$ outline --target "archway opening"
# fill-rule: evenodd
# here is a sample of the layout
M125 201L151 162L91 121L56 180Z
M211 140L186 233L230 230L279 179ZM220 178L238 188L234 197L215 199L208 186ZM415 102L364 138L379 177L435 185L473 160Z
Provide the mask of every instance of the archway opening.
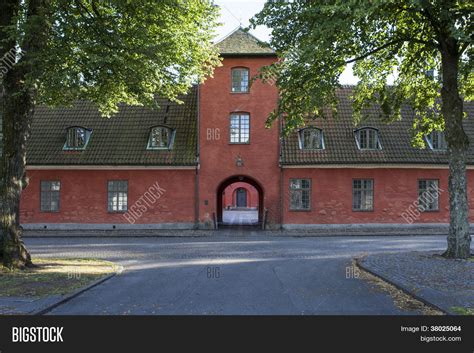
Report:
M219 224L226 225L256 225L261 224L263 207L263 190L259 183L250 177L242 176L235 176L227 179L219 185L217 192L217 217Z

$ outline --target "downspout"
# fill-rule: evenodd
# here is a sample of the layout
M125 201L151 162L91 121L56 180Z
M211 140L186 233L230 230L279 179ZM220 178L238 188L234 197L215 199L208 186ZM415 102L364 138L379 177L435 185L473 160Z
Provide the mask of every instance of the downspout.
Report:
M278 138L279 144L279 157L280 179L280 190L279 197L280 219L280 230L283 230L284 218L283 201L284 179L284 175L282 165L282 145L283 141L282 134L282 120L281 113L278 118L279 120L279 134Z
M200 159L200 85L198 82L197 91L197 120L196 122L197 126L196 131L197 131L196 154L195 182L195 223L194 228L199 230L199 220L200 216L199 211L200 198L199 189L199 181Z

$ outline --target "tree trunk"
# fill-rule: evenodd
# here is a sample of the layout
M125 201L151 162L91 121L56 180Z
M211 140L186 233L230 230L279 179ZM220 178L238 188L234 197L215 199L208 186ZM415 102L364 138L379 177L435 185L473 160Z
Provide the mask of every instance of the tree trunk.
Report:
M20 46L22 51L22 58L18 61L12 62L5 75L2 82L3 144L3 154L0 169L2 182L0 189L0 195L2 202L1 224L2 232L3 266L11 268L24 268L32 265L31 257L24 244L22 238L23 229L20 224L20 202L22 190L27 186L26 169L26 143L30 134L31 121L34 113L36 89L35 75L41 68L35 61L42 48L47 42L48 31L50 27L48 20L49 0L29 0L27 12L24 39ZM0 26L11 25L18 12L20 0L2 0L0 7ZM18 44L15 39L4 40L1 46L2 52L18 50ZM0 27L0 39L6 39L5 32Z
M469 227L469 211L467 191L467 185L466 162L469 144L469 140L463 128L463 102L459 94L458 81L458 65L459 59L458 46L455 39L449 38L442 42L442 75L443 85L441 93L442 101L442 110L445 122L445 131L448 148L449 170L450 226L447 242L448 246L444 256L451 258L460 258L465 259L470 256L470 247L471 239Z
M20 199L22 190L26 187L25 167L26 163L26 142L30 132L31 118L33 111L33 106L30 92L19 81L15 71L10 74L4 79L5 93L3 100L3 124L4 138L3 179L1 194L3 210L1 220L3 233L2 237L3 247L3 266L11 268L22 268L32 265L31 258L22 240L22 228L20 224Z
M19 0L6 0L0 2L0 57L2 60L0 68L0 123L2 127L1 131L5 134L5 130L3 122L4 108L4 98L6 95L4 81L5 76L11 67L7 66L6 63L10 65L12 64L12 57L11 52L12 48L16 48L16 42L14 39L10 39L6 27L11 25L14 17L18 14L19 4ZM4 188L4 183L5 178L4 167L5 164L3 158L5 156L4 149L4 138L1 138L0 155L0 216L2 220L4 213L3 206L5 197ZM0 262L3 262L4 243L3 233L4 235L3 225L3 221L0 225Z

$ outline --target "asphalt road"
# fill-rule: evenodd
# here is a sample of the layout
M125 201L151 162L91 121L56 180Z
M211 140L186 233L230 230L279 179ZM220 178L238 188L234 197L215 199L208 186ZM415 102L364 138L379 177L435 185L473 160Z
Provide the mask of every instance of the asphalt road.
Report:
M395 306L391 297L366 281L351 277L351 262L353 257L371 253L443 249L447 241L444 236L395 237L316 237L306 238L229 235L195 238L28 238L26 242L33 256L50 257L72 257L108 259L125 267L122 273L53 310L50 314L123 314L127 315L202 314L360 314L418 314L412 311L402 311Z

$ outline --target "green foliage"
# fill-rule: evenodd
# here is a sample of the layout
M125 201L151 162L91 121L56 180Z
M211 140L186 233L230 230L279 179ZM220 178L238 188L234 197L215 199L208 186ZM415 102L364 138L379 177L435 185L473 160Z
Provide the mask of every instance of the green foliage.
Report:
M454 306L456 307L451 307L450 310L457 315L474 315L474 309L470 308L460 307Z
M365 118L364 109L377 102L380 106L381 118L392 121L400 118L402 105L408 103L415 112L414 129L414 144L424 145L422 136L434 129L442 130L444 126L439 97L442 86L441 69L441 52L444 38L454 38L459 54L459 85L465 100L470 100L474 97L473 86L474 81L472 57L473 25L473 3L469 1L427 0L374 0L370 1L354 0L299 0L289 1L277 0L267 2L264 8L252 21L252 25L266 25L272 29L271 46L275 49L282 60L263 70L260 76L264 79L272 73L280 90L281 98L277 110L269 117L269 123L281 114L285 116L286 132L305 124L306 119L334 115L337 103L335 94L340 76L347 64L353 64L353 72L359 79L353 98L354 116L356 124ZM387 86L387 78L396 76L394 85Z
M28 12L28 1L21 2L23 7L10 32L20 44L32 33L43 30L46 45L36 48L34 54L26 56L20 64L32 67L28 76L29 83L37 89L37 102L51 106L68 105L77 99L86 99L97 103L102 113L107 116L115 112L119 103L154 106L156 93L173 101L179 94L186 93L191 85L212 74L214 67L219 64L217 53L212 44L218 13L211 1L197 0L50 0L45 2L41 16L31 16Z

